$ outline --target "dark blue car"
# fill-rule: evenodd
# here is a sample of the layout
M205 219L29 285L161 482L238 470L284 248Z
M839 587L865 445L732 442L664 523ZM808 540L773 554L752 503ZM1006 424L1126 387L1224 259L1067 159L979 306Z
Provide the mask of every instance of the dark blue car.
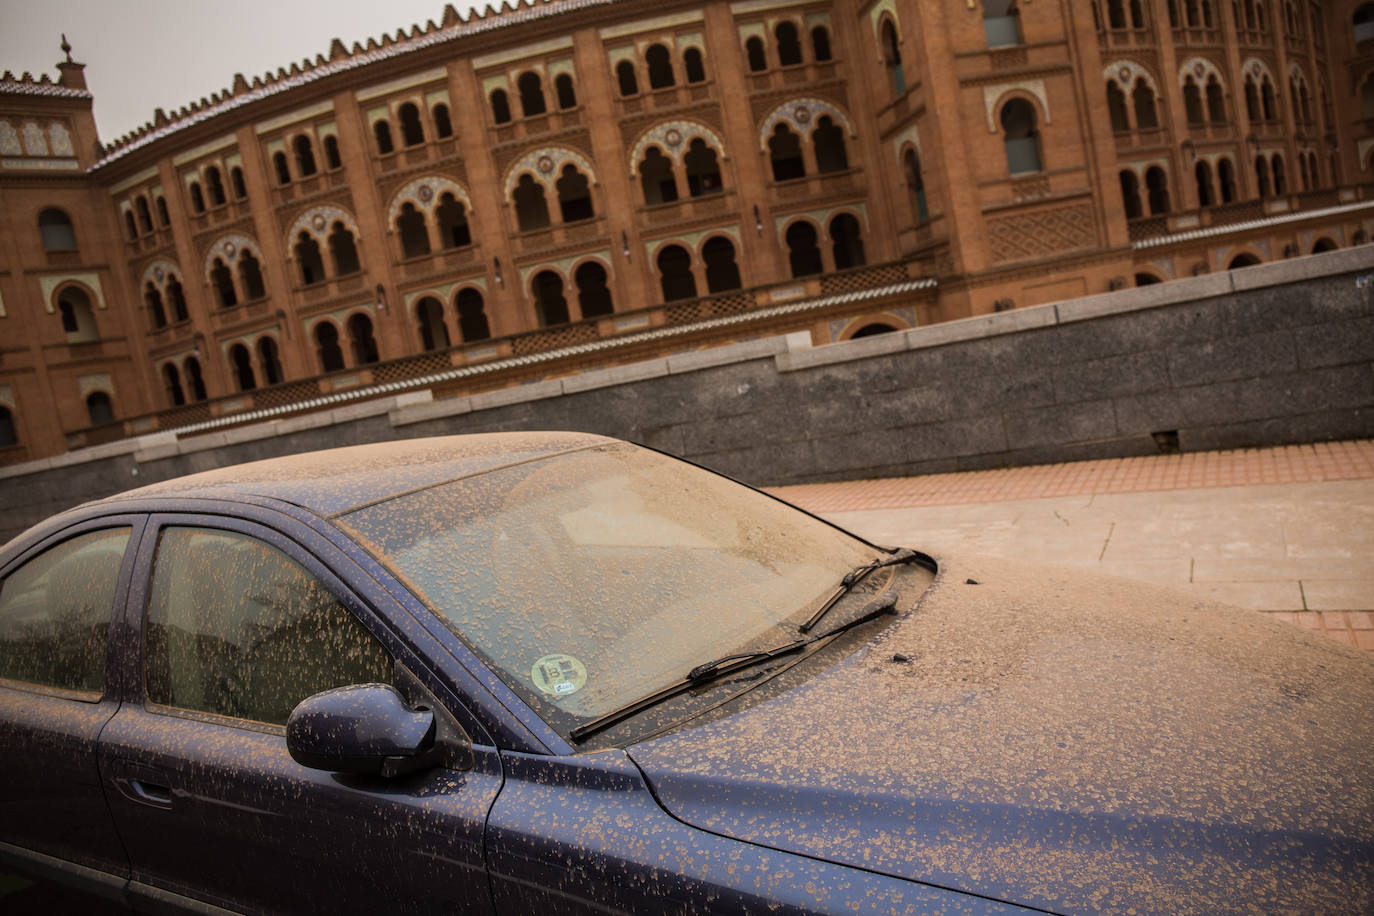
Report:
M1371 912L1374 898L1374 665L1369 656L1290 626L1138 584L1042 567L878 548L761 493L655 452L591 435L547 433L429 439L349 448L243 465L161 483L69 511L18 537L0 553L0 865L139 908L265 912L650 913Z

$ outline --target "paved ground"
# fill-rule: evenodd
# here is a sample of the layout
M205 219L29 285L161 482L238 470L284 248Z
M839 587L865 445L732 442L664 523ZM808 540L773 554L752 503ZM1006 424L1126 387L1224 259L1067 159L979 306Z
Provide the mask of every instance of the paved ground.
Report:
M1244 607L1272 613L1374 652L1374 439L1312 445L1079 462L1023 468L775 488L773 492L875 540L933 550L956 550L1050 562L1162 583Z

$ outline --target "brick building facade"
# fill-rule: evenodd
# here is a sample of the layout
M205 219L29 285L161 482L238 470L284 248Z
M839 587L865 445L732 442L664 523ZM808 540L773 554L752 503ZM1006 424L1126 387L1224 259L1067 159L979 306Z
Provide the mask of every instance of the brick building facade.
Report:
M109 145L97 138L82 66L67 56L56 79L0 78L0 463L22 462L121 437L171 429L187 432L418 384L443 394L490 389L757 335L805 329L819 343L1367 243L1374 222L1374 3L1234 0L876 0L746 0L735 2L553 0L462 20L448 7L440 21L323 55L201 100Z

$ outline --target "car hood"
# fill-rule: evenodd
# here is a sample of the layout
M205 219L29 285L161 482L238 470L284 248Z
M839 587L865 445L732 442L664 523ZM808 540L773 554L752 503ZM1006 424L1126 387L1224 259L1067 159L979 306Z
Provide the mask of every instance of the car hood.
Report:
M740 840L947 888L1058 912L1370 912L1374 901L1374 658L1281 621L1132 581L1000 560L946 557L934 584L914 607L870 643L793 689L723 719L631 746L628 751L666 810L691 825Z

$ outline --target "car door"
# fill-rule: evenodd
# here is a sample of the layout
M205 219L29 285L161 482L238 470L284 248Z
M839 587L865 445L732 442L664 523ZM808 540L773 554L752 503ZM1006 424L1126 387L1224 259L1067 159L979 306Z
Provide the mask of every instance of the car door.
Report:
M340 578L291 538L256 523L195 516L160 516L142 539L139 564L150 569L131 589L128 619L138 634L136 689L100 737L100 754L114 816L132 863L133 893L161 900L187 898L237 910L285 912L491 912L481 841L487 813L502 781L495 749L475 748L475 766L462 772L439 768L390 780L330 773L298 765L288 754L282 725L296 702L321 690L347 684L391 681L396 657L423 682L427 667ZM342 576L361 577L358 569L335 557ZM329 545L314 534L317 548Z
M20 867L40 866L45 873L117 895L129 866L107 807L97 765L97 737L119 707L119 691L107 676L114 610L127 587L134 552L127 549L143 522L135 516L89 520L51 536L0 567L0 752L0 849Z

